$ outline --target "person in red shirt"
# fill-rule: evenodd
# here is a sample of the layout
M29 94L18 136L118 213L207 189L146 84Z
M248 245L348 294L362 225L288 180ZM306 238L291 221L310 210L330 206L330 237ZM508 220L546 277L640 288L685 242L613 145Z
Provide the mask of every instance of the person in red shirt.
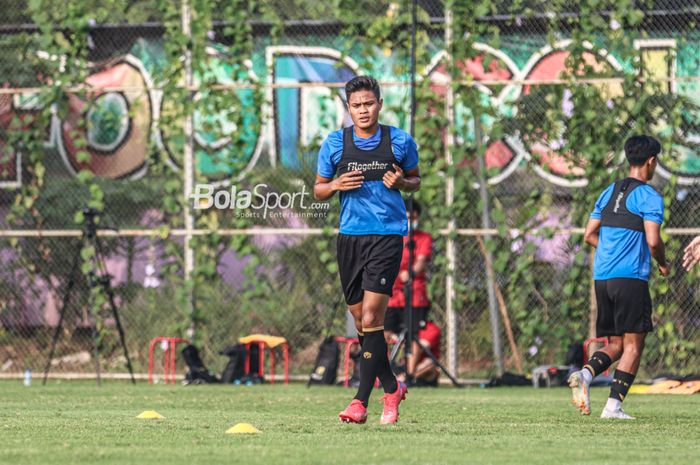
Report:
M432 237L426 232L419 229L419 220L421 213L421 205L414 200L412 214L407 210L409 219L412 223L414 240L413 265L414 279L412 288L412 304L414 312L413 323L413 335L417 334L418 330L424 327L430 305L427 293L426 276L426 269L431 257L432 243ZM408 264L409 256L408 243L409 239L407 235L403 239L403 253L398 276L393 285L392 293L385 316L384 324L385 336L388 342L392 342L398 334L402 332L408 322L405 309L405 297L404 292L406 283L409 278Z
M413 373L413 379L417 385L437 386L437 383L440 372L439 368L431 358L425 354L423 347L427 348L436 359L440 359L441 331L438 326L431 321L427 321L424 328L418 331L418 341L414 341L414 348L411 356L408 361L408 373Z

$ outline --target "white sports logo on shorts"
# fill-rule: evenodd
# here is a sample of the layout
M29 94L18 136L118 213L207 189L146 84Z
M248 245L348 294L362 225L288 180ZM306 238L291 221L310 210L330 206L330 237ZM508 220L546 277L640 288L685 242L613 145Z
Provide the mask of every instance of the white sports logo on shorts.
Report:
M380 284L383 285L387 284L386 283L386 279L385 278L381 278L380 280Z

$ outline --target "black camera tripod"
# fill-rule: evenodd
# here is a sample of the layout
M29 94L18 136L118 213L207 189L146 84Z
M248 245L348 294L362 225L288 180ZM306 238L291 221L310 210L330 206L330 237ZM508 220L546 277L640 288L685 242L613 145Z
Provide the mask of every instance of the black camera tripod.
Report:
M96 219L101 214L97 210L85 207L82 211L85 220L81 238L76 248L72 265L64 293L58 322L53 335L50 351L44 372L43 385L47 382L48 375L71 296L72 291L76 283L77 275L80 269L82 251L85 246L91 246L93 251L86 259L91 266L87 276L87 281L89 290L88 305L90 315L93 319L92 326L93 350L94 354L97 386L101 385L99 354L99 331L97 325L97 317L99 313L94 296L96 289L100 288L103 293L107 298L116 325L130 375L132 383L135 384L133 370L125 340L125 334L120 320L111 285L111 276L107 273L101 244L97 235Z
M406 322L399 335L397 342L394 346L390 355L390 361L394 362L402 346L406 370L408 370L408 360L412 353L413 349L413 341L415 340L423 351L435 364L450 379L454 386L459 387L463 387L457 380L441 363L435 356L430 349L418 339L417 334L413 334L414 320L416 317L413 305L413 284L415 277L415 273L413 268L415 247L413 223L412 219L413 215L413 198L410 194L407 200L407 209L409 213L407 250L408 248L408 272L409 276L407 281L404 285L404 293Z

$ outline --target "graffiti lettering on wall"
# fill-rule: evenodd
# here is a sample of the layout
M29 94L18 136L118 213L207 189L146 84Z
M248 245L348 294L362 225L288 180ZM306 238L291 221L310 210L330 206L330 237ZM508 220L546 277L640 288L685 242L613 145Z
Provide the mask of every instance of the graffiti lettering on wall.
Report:
M91 75L86 82L90 87L121 87L133 89L125 91L99 93L87 113L87 125L81 125L79 121L87 103L75 95L69 97L70 116L55 125L54 142L67 167L74 174L86 168L98 176L112 178L144 176L153 119L153 98L149 93L141 90L151 87L148 75L139 61L130 56L126 56L106 69ZM80 147L75 145L78 139L87 140L88 159L79 159Z
M250 170L257 162L262 151L264 139L262 135L262 109L255 104L254 93L252 89L238 89L234 91L242 110L229 109L203 112L200 106L196 107L193 117L198 171L210 181L220 181L241 176ZM195 84L199 85L201 81L225 85L245 84L259 81L252 69L252 64L248 59L245 63L246 70L235 76L236 72L223 47L213 46L206 49L209 59L209 68L204 76L195 75ZM158 147L167 151L169 160L175 169L179 169L182 165L181 157L184 140L181 124L176 130L160 125L155 133ZM173 102L163 97L161 92L154 92L159 109L155 121L165 114L179 111ZM200 93L195 93L194 100L200 103L204 96ZM234 133L238 143L233 143ZM235 121L241 121L240 128Z
M314 137L320 134L325 134L342 126L348 119L346 112L346 98L343 89L322 87L303 87L299 88L278 88L268 93L268 100L273 102L273 113L272 118L274 143L270 147L270 153L273 163L279 162L285 166L298 167L303 157L311 155L307 152L298 153L299 147L306 147L312 144ZM344 83L356 75L360 66L348 57L342 58L340 52L328 48L318 47L276 46L267 48L266 53L267 66L270 71L269 82L290 84L303 83Z
M197 110L194 115L197 169L201 177L210 182L221 182L242 177L264 159L270 165L296 169L315 158L315 145L330 131L350 122L342 88L324 86L323 83L343 83L360 72L360 66L351 58L332 48L299 46L270 46L265 49L266 82L291 86L267 88L266 103L256 105L251 88L234 90L242 108L238 128L226 112L203 115ZM69 102L70 111L65 120L53 119L47 144L56 148L71 174L86 168L99 176L111 178L137 178L146 175L148 154L153 145L168 154L167 158L173 169L179 170L184 139L177 130L161 128L157 121L175 107L162 92L154 87L151 75L142 60L133 55L127 55L94 72L86 81L92 87L129 87L128 91L99 93L87 114L87 131L81 130L79 120L84 112L85 102L73 96ZM564 70L569 40L540 48L520 68L506 51L494 49L484 44L474 45L480 54L477 58L457 65L463 74L472 78L488 103L506 117L515 113L514 100L531 92L533 87L519 85L510 81L557 79ZM517 137L508 137L502 140L490 141L486 153L490 184L502 182L523 164L530 164L536 173L551 183L572 187L585 186L583 171L557 152L561 139L530 141L531 153ZM679 70L675 60L677 43L671 39L638 40L642 60L652 65L654 77L674 78ZM680 184L700 183L700 157L692 149L674 146L674 154L660 159L660 174L665 177L676 175ZM226 84L262 81L249 62L246 76L235 78L224 46L209 47L210 69L205 76L196 76L196 80ZM0 100L0 147L3 151L3 137L13 117L37 109L22 103L22 98L2 96ZM0 158L0 186L18 186L21 182L21 156L13 153ZM590 52L583 58L596 71L622 71L622 64L610 53L596 51L588 44ZM446 76L444 65L445 51L435 55L422 79L430 79L436 92L444 95ZM700 86L680 87L671 81L667 91L686 95L700 103ZM88 157L82 156L74 131L87 142ZM468 109L456 108L456 119L466 121L472 117ZM611 98L622 93L620 85L612 85L605 89ZM503 86L485 86L477 83L484 80L503 81ZM700 142L700 134L683 134L687 141ZM576 111L566 98L561 104L565 112ZM686 70L686 75L697 75L700 70ZM484 119L485 133L493 122ZM407 117L388 114L394 120ZM231 143L234 132L238 143ZM461 137L474 138L473 132Z

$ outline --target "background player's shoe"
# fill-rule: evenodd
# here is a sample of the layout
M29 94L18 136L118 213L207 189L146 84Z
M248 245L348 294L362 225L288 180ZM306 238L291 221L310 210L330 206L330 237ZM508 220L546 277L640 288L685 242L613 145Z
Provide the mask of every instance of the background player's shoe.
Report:
M589 384L586 380L581 371L577 371L572 373L568 380L568 384L572 391L572 402L580 411L582 415L590 415L590 407Z
M339 417L342 422L349 423L356 423L361 424L366 422L367 416L367 409L359 399L354 399L344 411L340 412Z
M621 409L613 410L604 408L601 414L601 418L606 419L634 420L636 418L627 414Z
M399 403L403 400L405 400L405 396L408 390L404 382L399 381L398 383L397 389L394 393L390 394L385 393L383 397L379 400L383 400L384 404L383 412L380 420L380 424L392 424L397 422L399 414Z

